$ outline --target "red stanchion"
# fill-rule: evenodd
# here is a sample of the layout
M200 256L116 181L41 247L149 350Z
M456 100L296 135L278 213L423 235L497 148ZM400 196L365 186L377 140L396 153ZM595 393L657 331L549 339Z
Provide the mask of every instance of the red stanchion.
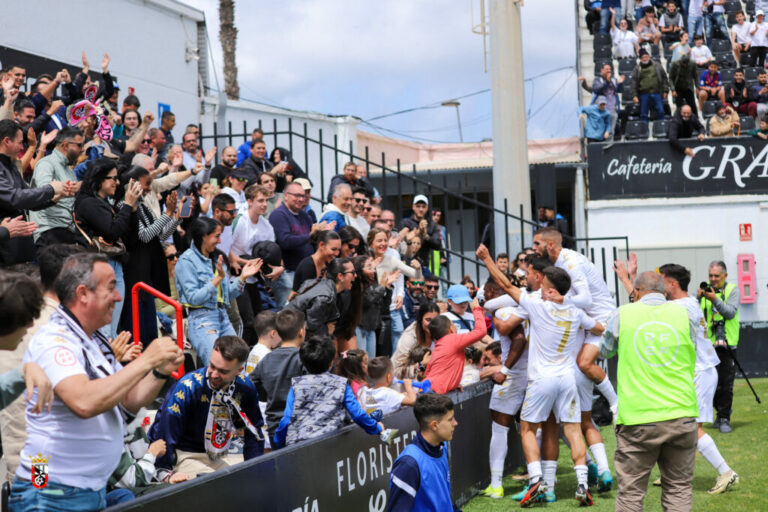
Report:
M176 312L177 334L176 342L179 347L183 352L183 316L181 304L175 300L143 282L137 282L132 289L132 303L133 337L134 343L140 343L140 337L139 310L138 306L139 298L139 292L143 291L168 304L174 307ZM179 380L185 373L183 362L180 367L172 373L172 378Z

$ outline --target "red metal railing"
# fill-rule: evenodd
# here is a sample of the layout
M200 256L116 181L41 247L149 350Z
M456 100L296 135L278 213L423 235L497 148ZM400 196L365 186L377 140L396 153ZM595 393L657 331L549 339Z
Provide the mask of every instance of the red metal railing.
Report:
M140 291L144 291L158 299L174 307L176 311L177 335L176 341L179 347L183 352L183 316L181 304L175 300L143 282L138 282L132 287L133 329L133 339L135 343L140 343L140 337L139 309L138 304ZM180 379L185 373L183 362L180 367L171 374L174 379Z

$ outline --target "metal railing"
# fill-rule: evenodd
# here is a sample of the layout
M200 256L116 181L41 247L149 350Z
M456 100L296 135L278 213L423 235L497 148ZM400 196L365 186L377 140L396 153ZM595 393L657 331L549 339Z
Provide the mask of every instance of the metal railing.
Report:
M339 174L343 168L343 162L351 161L365 166L369 179L380 179L381 208L394 211L397 225L402 219L403 209L399 203L405 189L411 190L413 194L424 193L429 199L429 204L434 206L433 195L442 194L444 205L450 201L458 203L458 218L450 218L448 208L442 208L444 225L454 222L462 224L470 217L477 223L482 216L491 216L486 226L476 225L475 233L482 233L484 227L489 230L495 253L506 252L512 261L514 255L511 251L520 251L527 247L526 243L532 243L533 233L541 226L538 222L526 219L523 204L516 205L514 214L505 197L503 210L487 203L449 189L444 179L442 185L435 182L431 169L419 174L414 163L409 170L403 169L400 160L396 158L394 167L387 164L386 154L382 152L379 161L373 159L369 146L355 152L354 142L350 140L347 147L341 147L337 133L329 140L321 127L315 136L310 136L307 122L303 122L300 131L295 130L293 119L287 118L287 129L280 129L278 119L273 119L269 131L259 119L256 126L263 131L265 142L271 142L274 147L286 147L295 161L304 164L304 173L319 179L313 180L313 191L319 189L321 195L310 197L322 206L326 205L326 186L332 176ZM459 259L460 277L452 276L451 265L446 263L446 274L437 278L446 283L458 282L465 275L473 275L478 286L488 276L485 267L474 255L476 245L465 240L463 224L459 231L458 247L446 245L443 250L446 256ZM203 124L199 125L201 146L204 141L213 141L221 147L222 141L232 147L251 140L251 133L255 127L249 127L247 121L243 121L239 134L231 121L227 123L226 131L222 133L217 123L213 123L211 133L203 133ZM598 240L622 242L628 252L628 237L574 239L588 249L590 242ZM497 221L504 224L505 239L499 242L495 238L494 225ZM511 247L510 228L520 233L519 247ZM395 184L388 184L387 178L394 178ZM475 212L473 217L465 215L469 211ZM296 148L302 153L297 159Z

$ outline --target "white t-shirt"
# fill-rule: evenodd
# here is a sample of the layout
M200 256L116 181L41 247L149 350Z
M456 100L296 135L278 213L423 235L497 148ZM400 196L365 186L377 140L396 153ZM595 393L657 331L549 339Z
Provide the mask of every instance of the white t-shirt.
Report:
M35 391L31 400L27 402L27 436L16 475L23 480L30 481L32 468L31 458L40 454L48 459L49 481L74 487L96 490L103 489L113 471L117 468L123 448L123 420L118 407L88 419L80 418L55 394L51 411L38 414L31 413L31 407L37 400ZM58 309L51 317L48 324L41 327L31 339L22 362L35 362L43 369L54 387L69 377L88 374L86 367L91 368L92 378L104 378L122 369L120 362L111 363L102 353L97 340L88 337L74 320Z
M583 336L579 334L580 329L591 329L596 325L596 321L590 317L582 310L574 306L566 304L559 304L530 295L523 295L521 299L520 308L528 313L530 322L528 373L529 380L563 375L574 370L576 363L576 358L583 344Z
M707 336L707 325L699 303L695 298L689 296L681 299L676 299L673 301L684 306L688 312L689 317L696 325L696 339L693 340L696 348L696 354L695 371L697 372L717 366L720 362L713 345L711 341Z
M235 204L237 211L237 215L247 215L248 205L246 197L244 191L238 193L233 189L229 187L225 187L220 191L230 196L235 200Z
M233 223L234 227L230 252L236 256L249 255L255 244L261 241L275 241L275 231L265 216L260 216L257 223L253 223L247 214L238 218ZM247 278L246 283L252 283L257 282L256 276Z
M611 30L614 47L614 55L618 58L636 56L634 45L638 43L638 38L636 34L629 30L623 31L617 27Z
M469 364L465 362L465 364L462 376L460 383L460 386L467 386L475 383L480 382L480 370L472 364Z
M584 255L572 250L563 247L554 265L567 271L572 280L571 288L565 301L580 307L591 316L597 319L602 317L616 309L616 304L602 276L593 263L588 260Z
M690 0L688 11L688 17L699 17L703 16L703 0Z
M244 372L247 375L251 373L263 359L265 356L271 352L270 348L258 342L251 350L247 359Z
M347 224L353 227L362 235L363 239L366 239L369 231L370 231L370 227L366 220L360 215L354 218L350 215L346 213L345 218Z
M460 317L451 311L441 314L450 319L457 329L457 333L462 334L471 332L474 328L474 316L471 312L467 311Z
M768 35L766 34L768 31L768 23L764 22L759 25L756 21L750 24L750 33L757 28L757 31L751 36L752 46L756 46L763 47L768 46Z
M372 388L368 386L363 386L358 392L358 399L365 410L371 412L375 410L380 409L383 415L387 415L400 409L405 395L394 390L388 387Z
M710 50L706 45L702 44L701 48L695 45L691 47L690 57L697 65L705 63L713 58L712 54Z
M731 28L731 32L736 35L736 42L743 45L751 42L752 38L750 34L752 24L745 22L740 25L735 23Z

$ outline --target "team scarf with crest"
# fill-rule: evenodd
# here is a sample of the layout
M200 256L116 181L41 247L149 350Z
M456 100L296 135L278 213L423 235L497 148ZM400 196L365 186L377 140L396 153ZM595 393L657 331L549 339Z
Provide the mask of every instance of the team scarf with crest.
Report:
M252 423L234 399L235 387L235 381L220 389L215 389L211 384L210 375L206 374L206 383L213 392L208 413L204 435L204 443L209 460L215 461L228 451L235 431L243 436L245 428L259 440L263 439L260 432L254 427Z

